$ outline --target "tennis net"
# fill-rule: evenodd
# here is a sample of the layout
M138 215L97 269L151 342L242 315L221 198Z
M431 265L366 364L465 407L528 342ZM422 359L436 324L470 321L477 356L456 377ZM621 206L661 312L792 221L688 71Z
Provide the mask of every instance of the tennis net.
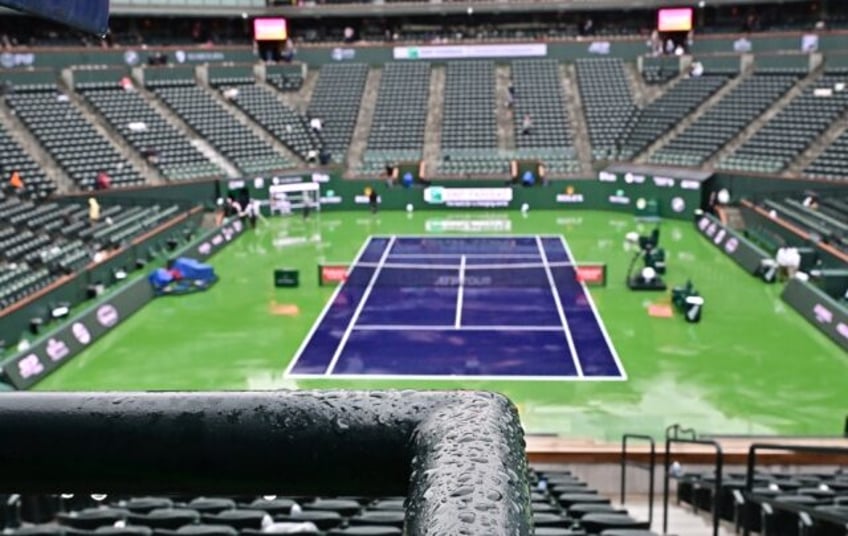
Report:
M607 268L606 263L520 263L498 264L434 263L430 264L389 262L385 263L358 263L352 266L339 263L327 263L318 265L318 281L321 286L343 283L351 287L364 287L368 286L408 288L421 287L449 288L462 286L467 288L482 287L500 288L521 287L550 287L552 283L559 285L577 282L595 286L606 286Z

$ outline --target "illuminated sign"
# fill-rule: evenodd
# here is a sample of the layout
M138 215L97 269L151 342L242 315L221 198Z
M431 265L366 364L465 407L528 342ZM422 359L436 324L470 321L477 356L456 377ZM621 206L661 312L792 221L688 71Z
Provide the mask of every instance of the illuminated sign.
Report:
M658 30L661 32L687 32L693 29L693 8L668 8L658 10Z
M419 60L452 59L506 58L533 57L543 57L547 55L547 45L543 43L533 43L531 44L504 44L482 45L459 45L404 47L394 47L392 57L396 60Z
M452 207L507 207L513 198L513 188L459 188L429 187L424 190L424 201L430 204L446 205Z
M287 40L287 23L285 18L260 18L254 20L254 41L283 41Z

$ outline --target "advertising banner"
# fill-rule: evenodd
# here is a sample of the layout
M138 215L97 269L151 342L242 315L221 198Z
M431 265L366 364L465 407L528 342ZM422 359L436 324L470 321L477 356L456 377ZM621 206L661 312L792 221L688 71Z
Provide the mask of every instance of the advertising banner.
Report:
M488 208L507 207L513 198L513 189L508 187L500 188L452 188L436 186L424 189L424 199L427 204L442 205L450 207L483 207Z
M809 322L848 352L848 311L829 296L810 283L793 278L789 282L784 289L781 298L798 312Z
M32 386L88 347L144 306L153 298L153 290L146 278L141 278L118 292L112 297L78 315L61 329L45 340L35 345L12 360L7 361L3 369L6 378L19 390L27 389Z
M503 44L481 45L459 45L404 47L394 47L392 57L396 60L440 60L510 58L545 57L547 53L547 45L543 43L532 43L530 44Z
M709 214L704 214L696 220L696 228L704 237L729 256L749 273L753 275L759 272L763 259L771 259L770 255L734 231L726 227L716 218Z

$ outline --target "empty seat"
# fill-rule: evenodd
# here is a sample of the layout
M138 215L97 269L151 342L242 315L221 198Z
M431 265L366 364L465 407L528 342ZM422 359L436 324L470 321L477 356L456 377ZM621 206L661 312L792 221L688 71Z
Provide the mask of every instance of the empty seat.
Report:
M302 511L300 512L294 512L284 515L274 517L274 521L285 522L310 522L314 524L321 530L326 530L340 526L344 522L344 518L337 512L333 511Z
M168 529L175 530L185 525L196 523L200 520L200 514L195 510L189 509L164 508L153 510L147 513L131 513L127 518L128 523L134 525L140 525L157 529Z
M649 529L649 525L647 521L638 521L625 514L589 513L581 517L580 524L588 533L599 533L608 529Z
M260 529L264 518L269 515L265 512L257 510L226 510L216 513L206 513L201 516L202 523L213 525L226 525L238 529Z
M303 510L308 511L327 511L336 512L343 516L349 517L357 513L362 508L358 501L345 499L318 499L316 501L302 505Z
M235 509L236 503L231 499L227 498L205 497L200 497L193 500L187 504L188 508L198 511L202 514L209 513L217 513L226 510Z

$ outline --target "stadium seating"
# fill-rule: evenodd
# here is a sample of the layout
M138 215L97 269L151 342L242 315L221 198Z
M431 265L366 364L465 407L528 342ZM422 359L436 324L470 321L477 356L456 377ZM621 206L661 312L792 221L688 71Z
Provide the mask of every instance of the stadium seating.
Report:
M251 83L250 85L239 85L239 95L233 102L257 123L271 133L291 150L304 160L308 159L313 152L317 155L321 148L321 142L318 136L310 129L306 118L278 100L273 91L263 86Z
M375 112L363 160L362 173L375 174L379 173L387 162L417 161L421 159L428 109L431 69L429 63L390 63L385 66L377 96Z
M837 534L837 526L843 530L848 520L848 511L836 501L848 499L848 477L840 473L792 473L771 472L755 474L753 496L745 498L738 492L745 489L745 474L726 474L720 489L716 491L715 476L711 473L685 473L678 481L678 499L703 511L711 511L714 494L719 493L719 513L722 520L735 523L738 528L746 527L755 532L761 532L765 530L767 534L798 534L799 518L797 511L806 511L814 519L814 526L822 532L811 532L811 534ZM816 512L825 512L843 520L840 525L816 518ZM784 503L798 507L791 510L781 508ZM770 508L762 509L763 502L769 502Z
M309 118L319 117L322 122L322 137L326 150L330 152L333 162L338 163L344 162L355 128L368 74L369 68L367 64L348 63L350 64L330 64L322 67L308 107Z
M648 65L643 67L641 74L645 82L650 85L658 85L670 82L672 80L679 74L679 69L674 69L661 65Z
M789 74L756 74L747 78L669 143L651 156L651 162L662 164L693 166L699 165L708 159L791 88L797 80L797 76Z
M133 536L167 535L220 536L255 536L270 532L283 532L288 534L381 536L403 534L405 505L404 497L304 497L288 498L272 496L262 497L170 497L106 498L105 502L97 502L83 495L77 495L62 501L68 511L55 512L57 524L32 524L26 517L5 533L14 536L80 536L84 535ZM552 536L581 536L601 534L604 530L619 529L642 530L641 536L652 536L647 530L647 522L631 518L625 510L611 506L610 501L566 470L530 471L532 511L537 534Z
M190 85L172 85L154 88L155 93L176 113L246 175L269 173L294 167L293 163L277 152L267 143L234 118L225 108L203 89L192 84Z
M173 180L194 179L219 176L224 172L211 162L180 132L172 126L149 105L140 94L117 88L102 88L100 84L93 84L93 88L82 83L77 88L85 97L130 144L138 153L155 149L156 157L152 162L166 178Z
M508 171L508 163L506 158L498 154L497 145L495 63L488 61L471 61L467 62L448 62L446 69L442 131L440 172L447 174L504 173Z
M304 82L303 76L299 74L287 73L281 73L274 75L268 75L266 81L281 91L288 92L295 92L300 90Z
M848 131L842 133L839 137L804 170L804 174L812 178L834 180L848 180Z
M658 98L631 116L618 140L619 148L619 158L632 160L656 140L665 134L717 91L728 81L728 77L724 75L705 74L704 76L685 78L675 84Z
M39 197L45 197L56 190L55 184L47 178L39 166L23 149L18 143L9 136L5 129L0 129L0 169L3 174L2 181L8 180L12 172L17 170L24 182L25 191Z
M719 162L719 168L768 173L776 173L782 171L799 155L825 130L848 109L848 93L841 91L834 91L827 96L819 94L821 89L826 93L832 91L836 83L844 82L844 77L825 73L800 95L793 100L732 154Z
M512 62L512 78L516 96L514 104L513 120L516 146L516 158L524 160L529 159L543 161L548 171L558 173L567 173L579 170L565 101L559 65L555 60L525 60ZM522 131L522 121L526 114L532 118L532 127L530 133L525 135Z
M577 80L592 149L592 160L602 160L614 158L617 152L617 139L628 120L637 110L627 81L624 63L618 58L603 58L601 59L577 59L576 64Z
M88 123L72 103L53 88L48 87L46 91L18 92L8 97L8 102L31 132L69 176L81 189L90 189L94 187L96 177L100 170L105 170L111 178L113 187L139 185L145 183L144 179L132 165L124 160L117 150Z

